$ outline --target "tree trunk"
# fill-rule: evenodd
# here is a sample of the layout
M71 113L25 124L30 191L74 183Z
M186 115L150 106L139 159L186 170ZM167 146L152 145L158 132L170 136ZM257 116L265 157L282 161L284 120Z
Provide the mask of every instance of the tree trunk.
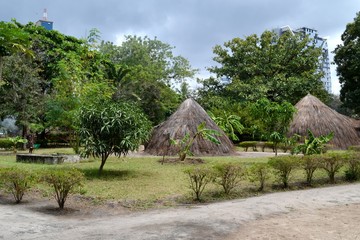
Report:
M0 86L3 84L2 77L3 68L4 64L4 59L3 58L5 57L1 56L0 57Z
M98 174L101 175L102 171L107 159L110 154L108 153L104 153L100 155L102 155L101 163Z
M28 132L29 130L27 125L23 125L22 136L23 139L27 139ZM23 143L22 146L22 150L25 150L26 148L27 143Z

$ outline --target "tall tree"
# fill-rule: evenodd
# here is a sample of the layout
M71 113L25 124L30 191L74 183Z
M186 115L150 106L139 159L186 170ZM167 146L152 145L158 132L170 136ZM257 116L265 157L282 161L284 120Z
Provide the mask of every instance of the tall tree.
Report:
M39 123L39 117L43 112L43 108L44 96L41 91L41 79L39 76L39 71L40 71L31 59L27 58L24 54L14 54L14 55L7 57L4 66L4 75L3 79L4 83L0 88L0 117L4 117L11 116L16 118L17 125L23 127L23 135L26 136L30 123Z
M4 57L20 52L25 52L30 53L29 49L30 43L29 39L29 35L19 27L18 23L14 20L11 22L5 22L1 21L0 24L0 84L2 79L2 73L4 62Z
M117 82L117 88L116 99L135 101L143 110L154 124L158 124L175 109L178 105L180 97L173 89L174 84L180 83L189 77L193 76L196 70L192 69L187 59L180 56L175 56L172 51L173 47L155 38L151 39L147 37L130 36L126 36L124 41L119 47L109 42L102 42L99 48L100 52L108 56L114 65L114 70L110 72L117 73L110 76L115 76L113 80Z
M215 57L213 59L221 65L210 68L211 72L216 73L218 77L227 79L228 83L225 88L227 92L227 95L238 101L251 101L265 97L270 100L278 102L287 101L294 104L309 92L323 99L327 94L320 79L322 74L318 71L319 58L321 55L321 49L316 47L307 36L286 33L280 36L273 32L266 31L259 37L254 34L243 39L237 38L225 43L224 46L217 45L214 49Z
M346 28L344 32L341 37L343 43L337 46L334 52L335 54L334 61L337 65L337 74L339 77L339 81L341 85L340 95L340 99L344 104L344 106L353 110L355 114L360 114L360 61L359 63L360 55L360 12L358 12L355 17L353 22L347 24Z

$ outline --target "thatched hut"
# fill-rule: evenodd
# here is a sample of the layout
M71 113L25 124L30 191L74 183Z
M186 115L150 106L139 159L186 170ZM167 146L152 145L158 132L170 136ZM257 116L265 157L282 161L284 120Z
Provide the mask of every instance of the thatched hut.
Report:
M298 134L302 136L307 136L308 129L312 131L315 136L326 135L333 131L335 137L328 143L336 147L334 148L345 149L352 145L360 145L360 139L356 130L357 124L355 120L339 113L327 106L318 99L310 94L308 94L295 105L297 111L290 125L289 131L288 135Z
M204 139L201 137L196 138L190 150L195 156L204 155L228 155L233 153L233 145L230 139L226 135L215 123L201 106L193 99L189 98L182 103L175 113L174 113L164 122L157 126L153 129L151 138L144 151L153 155L176 155L179 149L175 146L170 144L170 139L179 140L183 138L187 132L192 137L197 131L197 126L204 122L206 123L206 128L215 130L221 133L221 136L217 136L217 137L221 144L216 144Z

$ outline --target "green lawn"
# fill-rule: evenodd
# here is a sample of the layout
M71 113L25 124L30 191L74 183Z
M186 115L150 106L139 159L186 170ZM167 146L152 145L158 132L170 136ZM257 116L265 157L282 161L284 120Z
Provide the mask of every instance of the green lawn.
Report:
M159 202L172 205L176 202L186 202L191 201L191 193L188 187L188 182L187 177L182 171L190 165L182 164L160 164L161 157L110 157L105 164L103 172L101 176L98 175L98 169L101 161L92 159L88 161L74 164L50 165L22 163L17 163L14 154L8 156L0 155L0 167L6 167L17 166L39 171L48 168L60 167L65 165L77 168L84 172L86 179L82 194L98 201L109 200L113 200L125 202L145 204L153 204ZM237 198L256 195L256 183L251 183L245 179L231 197L226 197L221 194L222 190L220 187L212 183L208 187L204 193L204 200L209 201L217 201L230 198ZM220 162L242 162L245 166L255 162L266 162L269 158L253 158L223 157L204 157L205 164L211 166ZM293 189L299 188L299 182L304 182L305 178L303 171L297 169L290 181L290 185ZM322 185L326 182L327 177L322 170L315 172L315 184ZM39 149L35 153L71 153L72 149ZM279 188L274 187L275 178L274 177L268 181L266 192L277 191ZM42 185L36 186L41 189Z

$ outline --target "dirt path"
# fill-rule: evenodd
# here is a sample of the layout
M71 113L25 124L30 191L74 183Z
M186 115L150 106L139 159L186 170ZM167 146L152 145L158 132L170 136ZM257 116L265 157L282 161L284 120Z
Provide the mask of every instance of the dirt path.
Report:
M276 193L245 199L212 204L195 206L191 208L179 208L127 214L105 217L83 217L55 216L41 211L37 208L32 208L25 204L21 205L4 204L0 205L0 239L142 239L360 239L360 229L358 225L360 218L360 184L353 184L326 188L288 192Z

